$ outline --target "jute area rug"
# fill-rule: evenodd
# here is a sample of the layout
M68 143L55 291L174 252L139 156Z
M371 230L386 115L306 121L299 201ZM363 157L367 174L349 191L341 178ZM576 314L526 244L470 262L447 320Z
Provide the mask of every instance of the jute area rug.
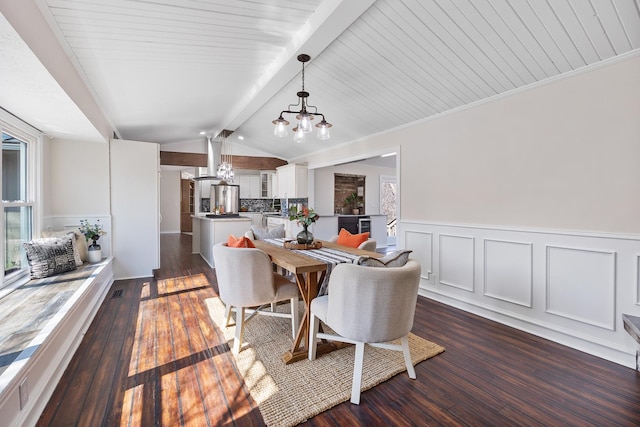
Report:
M238 368L252 397L257 403L267 426L294 426L338 404L350 399L355 347L351 346L320 356L315 361L303 360L286 366L280 357L292 346L290 319L257 315L246 324L242 349L235 359ZM362 383L364 391L406 370L401 352L378 349L366 345ZM410 333L410 345L413 364L430 358L444 351L442 347ZM207 303L211 318L223 332L228 343L233 340L235 326L224 327L224 306L219 298L210 298ZM278 310L289 311L287 304L279 306ZM421 380L418 374L417 382Z

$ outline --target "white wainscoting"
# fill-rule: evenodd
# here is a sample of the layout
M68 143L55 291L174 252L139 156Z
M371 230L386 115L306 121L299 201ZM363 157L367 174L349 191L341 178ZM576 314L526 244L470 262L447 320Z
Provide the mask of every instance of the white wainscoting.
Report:
M398 236L398 247L413 250L412 256L422 264L420 294L425 296L634 369L637 345L623 328L622 313L640 316L640 236L556 230L531 229L474 225L400 221Z

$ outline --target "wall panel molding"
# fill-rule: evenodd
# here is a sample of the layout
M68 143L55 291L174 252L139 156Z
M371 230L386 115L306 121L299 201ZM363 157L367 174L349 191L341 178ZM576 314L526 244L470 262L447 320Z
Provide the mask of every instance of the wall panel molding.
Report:
M474 292L475 258L475 242L473 237L447 234L439 234L439 249L440 253L439 262L439 283L473 292Z
M554 341L634 369L636 344L624 329L621 314L627 314L640 317L640 235L576 232L569 230L553 230L434 222L401 220L398 225L398 247L414 250L413 256L423 265L423 271L432 270L429 279L422 278L419 291L421 295Z
M616 260L616 252L609 252L578 248L547 245L546 249L547 257L546 312L580 322L615 331L615 294L616 276L615 272Z
M638 254L637 256L636 254L635 276L635 303L636 305L640 305L640 254Z
M533 282L532 275L532 244L512 241L492 239L484 239L484 295L527 307L532 307Z
M426 232L410 230L406 230L404 234L404 241L407 242L407 247L410 247L413 252L409 255L421 263L421 278L427 280L431 280L431 274L433 270L433 234Z

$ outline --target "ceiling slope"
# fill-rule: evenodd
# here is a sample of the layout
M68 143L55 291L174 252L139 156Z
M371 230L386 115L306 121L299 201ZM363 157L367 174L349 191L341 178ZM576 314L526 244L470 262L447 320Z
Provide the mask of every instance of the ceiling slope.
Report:
M234 130L231 142L286 159L293 159L473 104L634 52L640 48L640 4L638 0L554 1L502 0L385 0L371 1L310 0L304 1L244 0L35 0L64 48L122 138L167 143L196 139L200 130L213 135L223 128ZM296 92L301 89L299 53L308 53L312 58L305 68L305 89L310 92L309 102L333 124L331 140L320 141L311 135L304 144L294 144L291 134L284 138L274 138L271 123L286 106L297 103Z

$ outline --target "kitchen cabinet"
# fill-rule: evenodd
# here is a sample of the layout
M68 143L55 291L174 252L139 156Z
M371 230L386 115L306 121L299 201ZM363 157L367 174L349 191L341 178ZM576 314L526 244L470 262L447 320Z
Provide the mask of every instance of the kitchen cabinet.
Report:
M271 198L279 198L278 176L276 171L274 171L272 175L271 187L272 189L271 194Z
M358 234L359 232L358 222L359 216L349 215L351 216L338 216L338 231L343 228L352 234Z
M280 198L304 198L308 197L308 171L306 165L293 164L289 164L277 168L278 193L276 196Z
M192 252L200 254L210 267L215 268L213 256L213 247L215 244L227 241L229 235L242 236L251 228L251 221L245 217L220 219L214 218L208 218L204 216L193 216Z
M241 212L239 215L243 217L249 218L253 221L251 225L259 227L263 227L262 218L263 217L262 213L258 212Z
M239 196L242 199L253 199L260 198L260 175L256 174L248 174L246 175L236 175L238 183L240 187L240 191Z
M274 174L275 176L275 171L260 171L260 198L273 198L273 183L272 185Z

